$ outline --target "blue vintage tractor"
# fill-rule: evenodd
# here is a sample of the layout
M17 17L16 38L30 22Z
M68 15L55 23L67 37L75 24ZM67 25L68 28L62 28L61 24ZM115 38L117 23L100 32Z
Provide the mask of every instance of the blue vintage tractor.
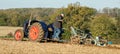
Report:
M24 22L24 24L23 29L17 29L15 32L14 36L15 40L19 41L23 40L24 36L25 37L29 38L30 41L40 41L44 39L53 39L52 36L54 31L53 28L54 30L53 24L51 24L47 25L45 22L36 20L28 20Z

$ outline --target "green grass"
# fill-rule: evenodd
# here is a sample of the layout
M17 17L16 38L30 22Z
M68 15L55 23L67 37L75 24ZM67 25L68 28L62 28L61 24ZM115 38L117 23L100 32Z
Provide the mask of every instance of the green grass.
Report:
M0 38L13 38L13 36L0 36Z

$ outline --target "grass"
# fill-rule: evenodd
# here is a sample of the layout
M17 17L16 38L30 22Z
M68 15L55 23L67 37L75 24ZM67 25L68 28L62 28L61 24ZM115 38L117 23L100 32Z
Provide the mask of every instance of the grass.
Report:
M0 36L0 38L15 38L12 36Z

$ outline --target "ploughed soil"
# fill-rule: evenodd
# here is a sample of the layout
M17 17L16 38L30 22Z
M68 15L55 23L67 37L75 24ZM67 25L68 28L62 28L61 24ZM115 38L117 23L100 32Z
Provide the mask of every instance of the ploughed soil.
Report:
M22 29L22 27L12 27L4 26L0 26L0 37L3 37L1 38L0 39L0 54L120 54L120 45L114 45L99 47L100 46L86 45L79 45L75 44L59 43L55 43L51 42L47 43L49 42L45 43L36 42L28 41L16 41L12 38L14 37L7 37L8 33L10 35L14 35L15 30L20 29Z
M73 44L69 44L63 43L65 44L61 43L55 43L51 42L47 43L34 42L30 41L16 41L12 39L13 40L9 39L0 39L0 54L120 54L120 45L114 45L106 46L98 47L100 46L86 45L81 45Z

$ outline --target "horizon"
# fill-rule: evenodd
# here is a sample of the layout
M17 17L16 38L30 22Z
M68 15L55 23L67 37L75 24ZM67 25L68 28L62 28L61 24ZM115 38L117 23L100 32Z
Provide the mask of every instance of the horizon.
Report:
M82 6L86 6L92 8L96 8L94 9L100 10L107 7L110 8L120 8L120 1L118 0L113 0L115 1L111 0L108 1L104 0L99 1L95 0L85 0L87 1L83 0L72 0L66 1L56 0L50 1L52 0L43 0L45 1L41 0L26 0L22 1L18 0L11 0L13 1L9 0L1 0L0 3L0 9L7 9L22 8L60 8L65 7L65 9L68 5L69 4L73 3L80 2L81 7Z

